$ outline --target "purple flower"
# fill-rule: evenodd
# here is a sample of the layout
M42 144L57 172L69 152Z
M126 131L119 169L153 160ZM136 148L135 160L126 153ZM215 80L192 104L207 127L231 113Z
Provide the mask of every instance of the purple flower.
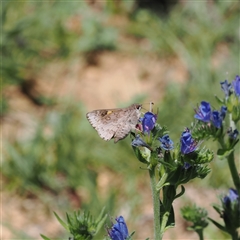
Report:
M154 128L157 118L157 115L154 114L150 112L146 112L144 115L143 119L142 120L143 131L144 133L148 133L149 135L150 131Z
M166 150L172 150L174 148L173 143L173 142L169 137L169 135L165 135L161 138L159 138L159 140L161 143L161 147Z
M237 200L239 197L239 196L236 190L231 188L229 190L229 194L223 198L223 203L226 205Z
M225 81L220 83L221 85L221 87L224 92L226 98L228 98L231 93L231 83L227 83L229 82L226 80Z
M240 76L237 75L235 79L234 81L233 79L232 85L236 95L239 97L240 97Z
M190 153L194 151L195 151L198 146L198 143L193 139L189 129L187 127L186 130L182 133L180 141L181 143L181 153L186 154Z
M202 101L200 106L199 106L198 110L195 109L196 114L194 116L195 118L204 122L208 122L210 121L211 113L211 108L210 103L206 102L207 101Z
M127 226L123 217L121 216L120 216L114 220L116 220L116 222L112 227L112 228L108 230L108 234L111 239L114 240L124 240L128 238L129 237L128 230Z
M230 139L231 139L235 140L239 134L238 130L236 128L233 132L231 127L227 132Z

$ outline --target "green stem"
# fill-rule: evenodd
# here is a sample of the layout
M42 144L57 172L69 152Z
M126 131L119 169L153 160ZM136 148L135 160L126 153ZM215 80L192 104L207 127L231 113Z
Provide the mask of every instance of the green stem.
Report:
M232 240L239 240L238 233L236 229L233 233L231 233Z
M152 195L153 203L154 221L154 240L161 240L163 234L161 233L160 224L160 204L159 195L159 191L157 191L156 186L155 171L155 167L152 167L149 171L150 180Z
M240 193L240 179L237 169L234 159L234 151L230 153L227 159L228 159L228 163L232 178L236 189L237 189L238 193ZM229 114L230 126L232 129L236 129L236 127L234 121L232 119L232 114Z
M203 230L198 230L200 231L196 231L199 237L199 240L204 240L203 234Z
M228 159L227 157L229 167L233 181L236 188L239 194L240 192L240 180L236 166L234 159L234 152L231 152L228 157Z

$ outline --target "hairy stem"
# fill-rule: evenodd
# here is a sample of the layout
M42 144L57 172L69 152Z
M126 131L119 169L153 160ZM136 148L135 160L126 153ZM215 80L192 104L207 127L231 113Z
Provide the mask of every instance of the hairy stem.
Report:
M240 192L240 180L237 169L234 159L234 151L230 153L227 159L228 159L228 163L232 178L235 186L239 194Z
M155 170L155 167L152 167L149 171L150 180L152 195L153 203L154 221L154 239L157 240L161 240L163 234L161 233L160 224L160 207L159 192L156 188Z

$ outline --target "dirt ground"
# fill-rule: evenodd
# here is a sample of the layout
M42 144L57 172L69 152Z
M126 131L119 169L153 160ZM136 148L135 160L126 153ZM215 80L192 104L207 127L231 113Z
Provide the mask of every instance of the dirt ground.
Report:
M55 96L60 101L64 99L71 101L82 101L88 110L103 108L112 108L124 103L129 104L136 96L146 96L145 102L159 102L163 98L165 85L173 80L180 84L184 82L188 77L183 63L176 59L172 59L160 60L155 57L134 57L131 55L113 52L106 52L99 55L97 65L87 65L80 59L76 59L69 64L58 62L52 63L40 73L37 80L38 86L38 90L48 96ZM46 211L44 204L40 200L34 199L24 199L4 189L4 185L1 194L1 212L3 225L1 230L2 240L21 239L14 237L21 231L26 233L26 238L33 239L40 239L40 233L48 233L48 236L57 234L62 228L53 215ZM33 104L21 93L16 88L11 86L6 90L10 105L10 111L7 116L3 119L2 126L2 135L3 139L17 138L18 139L30 136L35 126L34 118L44 114L44 109L38 108ZM203 207L207 207L211 216L216 216L215 212L209 208L209 202L217 202L216 193L206 189L195 189L190 183L185 195L185 199L189 199ZM177 210L176 213L176 219L177 225L175 229L167 232L164 239L198 239L197 235L191 232L185 232L186 225L182 220ZM150 199L145 199L147 204L143 212L143 216L142 220L146 227L143 229L136 229L136 235L134 239L141 239L141 236L151 235L152 231L152 212ZM176 201L175 205L178 210L184 203L180 201ZM207 202L203 200L207 198Z

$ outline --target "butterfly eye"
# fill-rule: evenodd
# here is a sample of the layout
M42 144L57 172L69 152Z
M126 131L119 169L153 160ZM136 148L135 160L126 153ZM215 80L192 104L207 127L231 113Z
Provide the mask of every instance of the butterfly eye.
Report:
M141 109L141 105L137 105L136 107L139 111Z

